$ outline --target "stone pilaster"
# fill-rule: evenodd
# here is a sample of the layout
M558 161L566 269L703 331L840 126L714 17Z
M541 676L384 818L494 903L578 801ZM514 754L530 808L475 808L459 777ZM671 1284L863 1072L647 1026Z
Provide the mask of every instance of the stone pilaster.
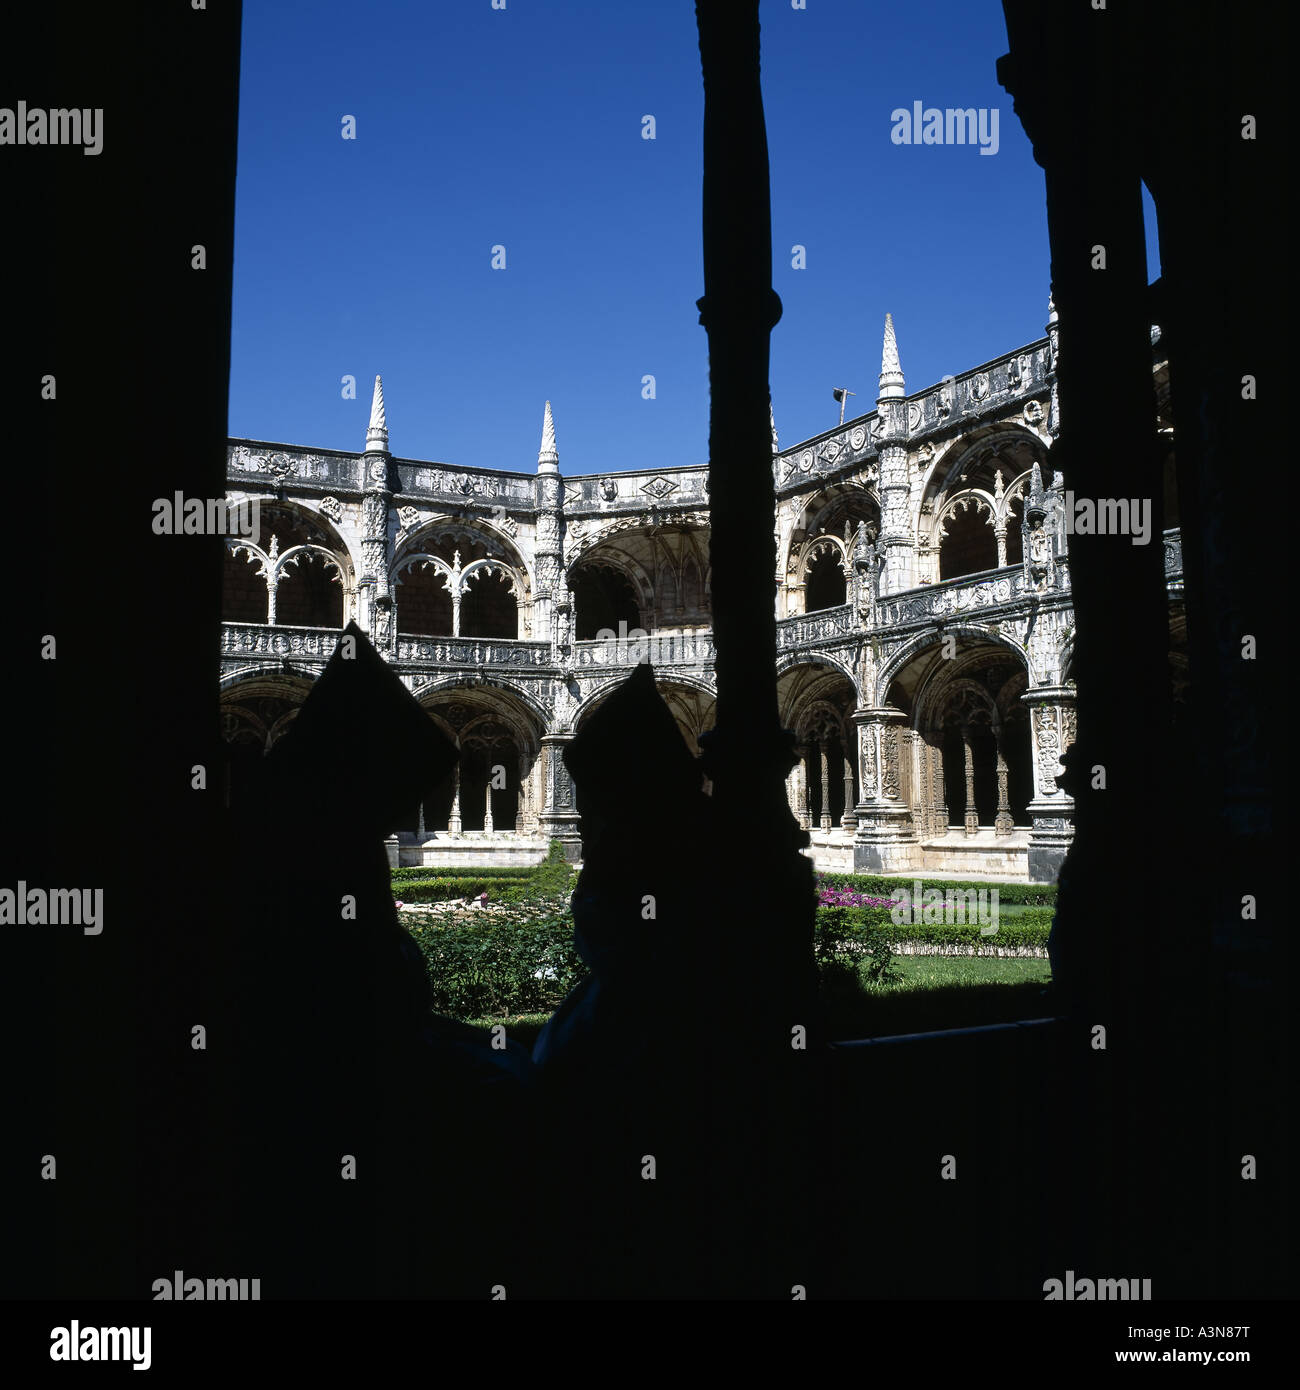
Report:
M570 733L550 733L542 736L543 788L543 804L539 818L540 832L548 839L559 839L563 845L566 858L575 862L581 855L581 839L580 822L572 780L563 761L564 749L574 736Z
M860 798L856 810L854 849L855 872L866 873L908 872L917 866L919 849L911 811L902 796L902 744L907 715L892 707L874 707L856 710L852 717L858 731L860 778Z
M1034 687L1020 697L1029 708L1034 778L1034 794L1028 808L1031 823L1028 859L1028 877L1031 882L1055 882L1073 835L1073 798L1055 784L1061 756L1075 739L1075 711L1073 686Z
M526 753L521 753L518 766L519 780L517 796L516 831L521 834L531 834L537 829L534 805L534 779L536 775L534 765L530 763ZM540 763L540 753L536 762Z

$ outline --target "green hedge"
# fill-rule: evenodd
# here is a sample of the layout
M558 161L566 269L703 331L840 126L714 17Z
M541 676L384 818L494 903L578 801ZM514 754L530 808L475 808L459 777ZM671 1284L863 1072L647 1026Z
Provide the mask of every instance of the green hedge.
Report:
M553 1010L586 973L573 943L573 918L565 893L538 897L494 912L465 911L442 915L402 912L401 921L426 958L436 1012L462 1019L509 1016ZM1046 922L1001 924L995 937L980 937L978 925L895 926L882 909L821 908L816 915L815 952L823 989L833 995L858 992L863 981L886 985L900 980L894 948L903 940L937 947L970 946L985 954L1001 949L1046 945Z
M393 884L394 897L405 903L429 903L477 897L486 890L490 900L500 900L511 890L519 887L528 881L493 879L475 877L429 877L422 880L409 880Z
M1055 905L1057 889L1056 885L1018 883L982 882L944 879L921 874L906 878L836 873L825 873L817 876L825 886L849 890L876 897L894 897L903 889L911 893L918 878L926 889L997 890L1001 905L1050 906Z
M429 903L476 897L487 891L489 902L520 903L544 897L571 893L575 870L564 858L563 848L559 841L553 840L546 859L537 865L474 869L470 871L424 866L410 866L392 870L392 887L395 898L405 903Z
M434 877L472 877L478 879L518 879L527 878L534 874L540 866L519 865L515 866L408 866L391 869L391 875L394 885L410 881L422 881Z
M573 921L566 899L555 897L523 904L506 913L463 913L444 918L405 913L401 921L427 960L435 1011L450 1017L465 1019L553 1010L586 973L573 941Z
M1054 909L1045 908L1032 912L1025 912L1008 921L999 921L997 933L982 937L979 923L894 924L888 908L818 907L817 914L819 929L825 924L856 933L883 933L891 943L939 946L976 946L989 950L1031 947L1046 948Z

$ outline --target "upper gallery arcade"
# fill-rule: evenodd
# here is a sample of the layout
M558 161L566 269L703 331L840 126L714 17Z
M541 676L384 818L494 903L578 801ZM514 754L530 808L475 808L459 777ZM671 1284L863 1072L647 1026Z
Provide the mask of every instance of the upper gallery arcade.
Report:
M660 689L692 750L713 719L708 470L703 466L565 476L549 401L535 470L474 469L400 458L391 452L382 383L377 377L364 450L353 453L230 440L226 500L259 500L257 535L228 537L223 591L222 712L233 777L284 732L349 620L365 630L427 711L464 750L452 779L429 789L418 819L398 836L401 862L468 863L538 859L551 837L580 854L578 819L561 750L637 659L651 659ZM1050 306L1046 337L924 390L908 395L891 316L886 315L876 410L786 449L773 426L770 461L777 500L773 577L783 722L795 731L800 760L787 779L792 812L809 833L819 868L1054 880L1071 833L1071 800L1056 784L1060 755L1074 738L1069 539L1063 482L1050 457L1060 428L1055 375L1058 324ZM1163 535L1176 698L1182 661L1181 564L1176 511L1165 512L1174 527ZM1153 328L1152 365L1162 417L1168 414L1167 369Z

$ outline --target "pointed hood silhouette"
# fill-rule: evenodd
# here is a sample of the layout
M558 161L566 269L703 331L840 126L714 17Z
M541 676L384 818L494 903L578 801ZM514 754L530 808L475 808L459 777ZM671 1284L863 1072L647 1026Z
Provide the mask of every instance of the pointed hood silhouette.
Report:
M271 749L264 762L265 776L275 788L291 789L318 813L301 818L313 838L334 836L331 830L346 815L348 839L387 835L408 812L412 813L423 791L447 775L460 755L454 744L431 720L355 623L349 623L334 653L284 737Z
M702 771L655 684L653 666L642 663L589 717L563 753L564 764L573 777L582 814L643 820L650 814L680 813L683 802L701 793Z

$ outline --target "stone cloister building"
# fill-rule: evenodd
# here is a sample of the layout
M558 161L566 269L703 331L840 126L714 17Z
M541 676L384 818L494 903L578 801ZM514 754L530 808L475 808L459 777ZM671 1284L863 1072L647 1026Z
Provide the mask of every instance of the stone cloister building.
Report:
M587 716L640 659L652 661L660 689L692 749L714 718L707 467L562 475L549 402L536 469L507 471L408 460L391 454L382 385L377 377L365 449L359 454L231 439L226 498L259 501L257 535L226 539L221 677L222 717L232 780L284 732L350 620L362 627L428 713L464 751L452 780L429 788L418 820L399 834L401 863L442 864L534 862L554 837L579 856L578 816L561 753ZM1071 836L1071 800L1056 784L1060 755L1075 737L1068 500L1050 454L1058 432L1056 315L1049 305L1047 337L909 396L887 314L876 410L790 448L780 448L774 423L770 461L779 502L774 581L783 721L795 732L800 760L788 779L789 798L819 868L865 872L979 875L1054 881ZM1179 675L1181 560L1177 527L1148 540L1164 547L1176 695ZM1152 329L1153 368L1162 414L1168 413L1167 369Z

